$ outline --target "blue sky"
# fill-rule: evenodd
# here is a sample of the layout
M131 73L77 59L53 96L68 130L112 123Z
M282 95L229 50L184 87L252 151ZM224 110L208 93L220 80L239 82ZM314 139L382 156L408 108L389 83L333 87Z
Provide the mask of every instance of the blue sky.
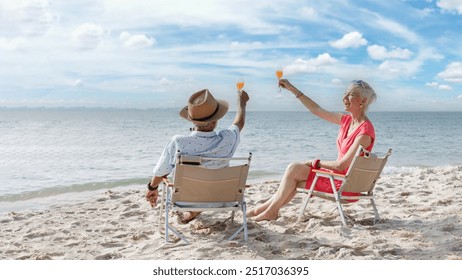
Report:
M295 98L285 91L279 92L274 71L278 65L284 67L285 77L327 109L342 110L341 97L349 81L353 79L362 79L369 82L376 90L379 98L370 111L462 111L462 0L430 0L344 1L309 0L303 1L182 0L0 0L0 107L77 107L178 108L184 105L190 94L206 87L218 98L227 99L235 109L235 81L238 76L244 76L250 97L249 110L304 110Z

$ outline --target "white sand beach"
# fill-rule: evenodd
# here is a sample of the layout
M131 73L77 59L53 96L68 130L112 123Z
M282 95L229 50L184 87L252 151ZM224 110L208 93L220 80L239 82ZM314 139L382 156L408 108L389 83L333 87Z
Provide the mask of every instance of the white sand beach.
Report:
M225 241L237 224L228 227L229 221L223 223L227 216L223 214L204 213L187 225L178 224L177 219L173 218L173 224L193 242L190 246L178 241L165 245L163 236L158 232L158 210L151 208L144 199L144 188L120 191L110 190L101 193L89 201L77 204L53 207L46 210L13 212L0 216L0 258L4 260L17 259L51 259L80 260L109 259L138 260L156 259L171 260L188 259L192 260L265 259L312 259L331 260L335 259L358 260L362 259L393 260L409 259L414 260L462 260L462 165L438 168L423 168L400 174L383 175L376 187L376 200L382 221L372 226L372 212L366 202L357 203L346 207L346 213L355 220L354 226L343 227L333 203L315 198L309 203L303 222L296 224L296 218L303 198L299 195L287 206L282 209L279 220L256 223L249 219L249 240L245 243L241 234L234 241ZM267 199L277 188L278 182L265 182L251 185L246 195L249 208ZM240 223L241 214L236 214L236 223Z

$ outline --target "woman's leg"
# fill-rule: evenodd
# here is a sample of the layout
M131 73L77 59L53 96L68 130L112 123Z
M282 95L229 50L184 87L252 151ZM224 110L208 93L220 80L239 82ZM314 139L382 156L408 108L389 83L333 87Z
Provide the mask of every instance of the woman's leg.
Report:
M280 185L277 191L268 201L261 205L250 211L250 216L256 216L255 221L270 220L274 220L278 218L279 210L280 208L292 200L296 193L297 185L300 181L305 181L307 178L311 168L304 164L300 163L291 163L287 168Z

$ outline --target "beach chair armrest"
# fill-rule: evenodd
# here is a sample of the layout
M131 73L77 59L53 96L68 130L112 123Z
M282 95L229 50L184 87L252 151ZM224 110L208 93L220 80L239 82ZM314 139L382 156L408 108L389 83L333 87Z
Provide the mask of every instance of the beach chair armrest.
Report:
M313 172L314 172L318 175L322 177L328 177L326 178L333 177L335 179L341 180L345 178L346 176L346 175L338 173L336 173L329 171L320 170L314 169Z
M171 183L169 179L165 177L163 179L163 183L166 185L164 186L173 187L173 183Z

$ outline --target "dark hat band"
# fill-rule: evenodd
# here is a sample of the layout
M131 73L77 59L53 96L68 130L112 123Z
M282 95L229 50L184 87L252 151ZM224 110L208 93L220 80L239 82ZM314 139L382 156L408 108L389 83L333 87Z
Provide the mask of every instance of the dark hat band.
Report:
M202 118L192 118L189 114L188 112L188 114L189 118L194 121L203 122L208 120L212 118L216 115L219 110L219 103L217 103L217 106L214 112L210 115L206 117Z

